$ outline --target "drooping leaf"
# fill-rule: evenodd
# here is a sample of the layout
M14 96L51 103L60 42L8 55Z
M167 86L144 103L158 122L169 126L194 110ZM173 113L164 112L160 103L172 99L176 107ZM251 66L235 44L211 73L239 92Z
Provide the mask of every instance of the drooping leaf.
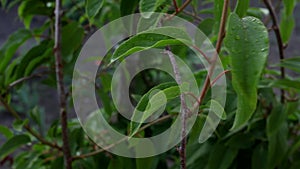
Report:
M287 43L289 40L293 32L295 25L295 19L293 15L293 12L296 5L296 0L283 0L284 8L281 15L280 30L280 31L282 38L283 43Z
M10 139L0 147L0 159L2 159L6 156L14 151L21 146L29 142L30 142L30 138L26 135L18 135L16 136L15 136Z
M8 139L10 139L13 135L12 131L7 128L7 127L0 125L0 133L3 135Z
M164 47L168 45L173 45L182 44L183 41L188 42L189 42L189 38L186 32L183 30L179 28L169 27L161 27L163 28L152 29L141 33L134 36L122 43L120 45L114 52L109 62L112 63L117 60L124 57L134 53L137 52L142 51L153 48ZM164 34L168 34L170 36L165 36ZM171 36L173 37L168 37Z
M267 58L269 49L268 38L268 34L267 30L263 24L259 19L252 17L246 17L241 19L237 14L232 13L229 17L227 30L227 34L224 41L225 45L229 52L231 58L232 74L232 83L238 97L238 102L236 115L233 126L231 130L238 129L244 126L250 118L254 112L256 108L257 96L257 87L262 71L264 68Z
M29 75L33 72L33 70L42 64L47 62L51 57L53 53L52 49L53 45L53 41L51 40L45 40L38 45L32 48L22 57L14 62L13 63L13 67L9 68L7 73L12 76L6 76L6 80L5 81L6 85L16 80Z
M214 169L228 169L235 158L238 152L238 150L237 149L233 149L229 147L227 147L219 143L217 143L214 147L209 157L209 159L208 163L207 168Z
M4 73L3 72L12 58L19 46L23 44L25 41L31 37L32 37L31 33L29 30L21 29L11 35L10 35L8 39L2 47L0 51L0 61L1 59L0 66L0 73Z
M199 25L198 28L207 36L208 36L212 33L215 21L215 20L211 18L206 18L208 19L204 19Z
M249 5L250 0L238 0L235 10L235 13L240 17L244 17L246 15Z
M254 149L251 160L251 165L252 169L258 169L256 168L265 169L267 168L267 162L266 164L267 158L267 148L262 144L260 144Z
M47 6L47 4L42 1L38 0L25 0L27 1L22 1L18 9L18 14L24 23L25 27L29 29L30 27L31 21L33 16L41 15L46 16L51 16L53 13L54 8L51 6Z
M70 62L72 58L72 54L73 54L75 50L77 50L80 46L82 42L84 35L84 29L77 24L79 23L73 22L67 25L62 28L62 42L61 40L62 49L61 51L64 59L65 61Z
M282 62L277 65L280 66L300 73L300 57L292 57L294 58L290 58L282 60L280 61Z
M139 6L140 8L141 15L146 18L149 18L153 13L154 12L156 11L158 7L165 3L168 0L140 0Z
M188 86L185 83L180 86L177 86L176 83L164 83L162 84L157 86L148 91L141 99L137 105L135 111L133 112L132 121L130 125L130 135L131 137L135 135L137 133L143 122L151 116L162 108L167 104L167 102L179 96L180 96L181 93L185 91ZM139 121L139 123L132 122L135 121Z
M93 18L94 17L98 14L104 3L104 0L86 0L86 2L85 7L87 15L89 18Z
M210 109L210 111L214 112L217 116L223 120L225 120L227 118L226 113L224 109L220 103L215 100L211 100L206 104Z
M157 168L158 158L156 157L150 157L146 158L137 158L136 161L136 169L155 169Z
M120 10L121 16L124 16L132 14L136 9L139 3L139 0L129 0L131 1L126 0L122 0L120 4Z

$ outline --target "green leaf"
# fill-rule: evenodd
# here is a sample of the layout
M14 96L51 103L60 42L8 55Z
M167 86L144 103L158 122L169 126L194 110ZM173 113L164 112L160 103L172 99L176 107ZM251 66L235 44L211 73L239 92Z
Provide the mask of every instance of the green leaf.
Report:
M285 120L286 122L286 115L281 106L276 106L278 107L275 107L273 111L272 111L270 116L268 117L267 122L267 134L269 137L275 134L280 128L284 122Z
M47 4L42 1L32 0L26 0L21 3L18 9L18 14L23 21L26 28L30 28L30 24L33 16L41 15L46 16L51 16L53 13L54 8L52 7L48 7Z
M238 16L242 18L243 17L246 15L249 5L250 0L238 0L235 10L235 12Z
M23 145L30 142L30 140L29 136L25 135L17 135L19 136L15 136L10 139L0 147L0 159L2 159L6 156L14 151L14 150Z
M226 117L226 113L224 109L220 103L219 103L215 100L211 100L205 105L210 108L210 111L214 112L217 116L223 120L226 120L227 116Z
M191 41L189 40L187 33L183 30L178 28L170 27L164 27L162 28L152 29L148 31L143 32L134 36L122 43L120 45L114 52L111 58L108 58L112 60L109 60L110 64L117 60L132 54L136 52L147 50L153 48L164 47L167 45L175 45L182 44L182 41L187 42ZM162 34L167 34L170 36L166 36ZM173 37L168 37L171 36Z
M280 66L300 73L300 57L292 57L294 58L290 58L282 60L281 59L281 63L280 63L276 66Z
M296 0L283 0L284 8L282 12L280 26L280 31L282 38L283 43L287 43L289 40L291 36L295 26L295 19L293 15L293 12L296 5Z
M110 160L110 161L109 165L107 169L123 169L123 165L122 161L118 158L117 159L113 158Z
M75 22L72 22L62 28L62 43L61 41L62 49L62 53L63 57L66 62L70 62L72 59L73 54L75 50L76 50L80 47L84 36L84 32L83 28L79 26L79 24Z
M140 0L139 6L140 8L139 7L142 16L146 18L152 17L150 16L156 11L159 6L163 5L166 1L167 0Z
M208 36L212 33L215 21L215 20L211 18L206 18L208 19L204 19L199 25L198 28L207 36Z
M86 0L85 8L86 10L87 15L90 19L94 17L98 14L104 3L104 0Z
M158 158L156 157L149 157L147 158L137 158L136 161L136 169L156 169L157 167L158 162Z
M275 80L272 80L269 85L272 87L275 87L289 90L290 89L300 90L300 81L287 79L279 79Z
M7 128L7 127L0 125L0 133L3 135L8 139L10 139L13 135L12 131Z
M121 0L120 6L120 10L121 16L124 16L132 14L137 9L139 2L139 0L129 0L131 1L125 0Z
M287 152L288 144L287 139L288 131L288 127L286 123L284 123L276 133L268 137L269 144L268 145L268 168L275 168L280 165L286 152Z
M267 162L267 151L266 147L262 144L259 144L254 150L252 156L251 161L252 159L251 164L252 164L251 167L253 169L258 169L258 168L262 169L266 169L267 165L266 160Z
M15 120L13 123L13 128L18 131L22 131L23 126L27 124L28 124L29 120L27 119L25 120Z
M21 29L9 36L8 40L5 43L2 47L0 51L0 61L1 59L0 66L0 73L3 73L19 46L23 44L26 40L32 37L31 33L29 30Z
M23 77L30 75L33 71L36 68L42 64L47 63L53 55L52 46L53 48L53 41L51 40L45 40L38 45L30 49L21 59L16 61L17 62L13 62L13 67L9 68L7 73L11 73L6 75L12 75L10 76L6 76L5 83L7 85L12 82ZM15 64L17 64L16 66L15 68Z
M169 100L171 100L179 96L185 89L187 84L182 84L180 88L176 83L164 83L162 84L157 86L148 91L141 99L137 105L132 117L133 121L130 123L130 135L131 137L135 135L138 131L142 124L145 120L165 106ZM141 123L138 123L132 122L134 121L138 121Z
M210 154L208 163L207 168L212 169L228 169L233 161L237 155L238 151L237 149L233 149L229 147L227 147L219 143L217 143L214 147Z
M5 8L7 4L7 0L1 0L1 4L2 8Z
M268 38L268 34L267 30L263 24L260 20L254 17L247 17L240 19L237 14L232 13L229 17L226 37L224 41L226 47L229 52L231 58L232 74L232 81L233 87L237 94L238 98L238 102L236 115L235 119L234 124L231 130L239 129L244 126L251 117L254 112L256 108L257 100L257 86L266 62L268 54L269 49Z
M295 20L293 16L290 16L282 15L280 25L280 35L281 33L283 43L287 43L289 40L293 32L295 25Z

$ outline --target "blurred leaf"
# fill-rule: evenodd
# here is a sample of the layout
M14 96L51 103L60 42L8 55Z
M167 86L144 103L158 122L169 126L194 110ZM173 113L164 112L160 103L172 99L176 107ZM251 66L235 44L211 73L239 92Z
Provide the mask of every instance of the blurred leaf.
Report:
M207 36L208 36L212 33L215 21L215 20L211 18L206 18L208 19L204 19L199 25L198 28Z
M211 109L209 110L215 113L215 115L216 115L223 120L226 120L227 116L225 111L221 104L219 103L215 100L211 100L207 102L206 106Z
M110 161L109 165L107 169L123 169L123 166L127 164L123 164L122 159L120 158L112 158Z
M131 1L125 0L121 0L120 6L120 10L121 16L124 16L129 15L133 13L134 13L138 6L140 0L129 0Z
M283 0L284 8L282 12L280 26L280 31L282 38L283 43L287 43L289 40L291 36L295 26L295 19L293 15L293 12L296 5L296 0Z
M212 169L228 169L237 155L238 154L238 150L227 147L219 143L217 143L213 148L209 157L207 168Z
M141 14L143 17L148 18L156 11L158 7L165 3L168 0L140 0L139 7Z
M156 169L157 167L158 162L158 158L154 156L155 157L141 158L137 158L136 161L136 169Z
M238 0L237 4L235 8L235 13L241 18L245 16L247 12L249 5L250 0Z
M268 148L268 168L275 168L275 167L280 165L287 150L288 145L287 143L287 139L288 129L286 124L285 124L283 125L282 125L278 132L273 135L272 135L269 137L268 138L269 143Z
M49 40L45 40L38 45L30 49L20 60L19 60L15 62L19 62L16 67L12 67L10 71L12 76L6 76L6 80L5 81L7 86L8 84L12 82L19 79L30 75L34 69L50 60L50 59L53 54L52 48L53 46L53 41ZM15 64L14 61L13 64ZM14 68L15 70L12 69Z
M7 4L7 0L1 0L1 4L2 8L5 8Z
M31 33L29 30L21 29L10 35L8 39L1 48L0 53L0 61L1 59L0 66L0 73L3 73L8 64L14 55L19 46L23 44L26 40L32 37Z
M290 58L282 60L281 61L280 65L279 63L278 66L279 66L292 70L296 72L299 72L300 74L300 57L292 57L294 58Z
M267 152L268 154L266 147L262 144L258 144L260 145L256 146L253 152L251 160L251 168L254 169L266 169L267 167L267 162L266 164L267 158L267 154L268 156Z
M269 12L268 9L264 8L256 8L250 7L249 9L248 7L247 14L248 16L252 16L260 19L264 19L263 18L266 14L267 16Z
M269 143L268 146L268 168L274 168L280 164L287 150L287 138L288 130L286 120L286 113L281 106L277 106L271 113L267 120L267 135Z
M131 137L135 135L138 131L144 121L150 117L155 114L157 114L157 110L158 111L166 105L168 101L180 96L180 94L186 90L188 84L185 84L185 83L180 86L170 86L166 88L162 88L175 83L164 83L153 88L144 95L143 96L137 105L135 111L133 112L132 121L130 125L130 135ZM138 121L141 123L138 123L132 122L134 121Z
M229 139L226 143L225 145L226 145L233 148L240 149L245 149L249 148L253 145L255 140L253 136L251 134L247 133L246 134L244 133L238 133L230 137Z
M62 28L62 39L61 43L62 47L62 53L63 57L66 62L70 62L72 59L72 55L76 49L77 50L79 48L82 42L84 36L84 32L83 28L79 26L79 24L75 22L72 22Z
M18 119L14 121L13 124L13 128L18 131L21 131L24 125L27 125L29 121L28 119L24 120L20 120Z
M267 122L267 135L270 136L274 135L281 127L282 125L286 120L286 115L281 106L276 106L278 107L275 107L273 111L272 111L270 116L268 117Z
M282 88L283 89L293 89L300 90L300 81L295 80L283 79L278 79L276 80L272 80L269 85L272 87Z
M12 131L9 131L11 130L6 127L1 125L0 126L0 133L3 135L8 139L10 139L13 135Z
M42 15L46 16L50 16L54 14L53 13L54 8L52 7L48 7L43 1L39 0L25 0L24 2L23 0L18 9L18 13L19 17L23 20L25 27L29 29L30 27L31 21L33 16Z
M172 27L164 27L162 28L152 29L141 33L134 36L122 43L120 45L114 52L110 62L111 63L119 59L127 56L136 52L142 51L153 48L164 47L168 45L182 44L182 41L186 41L189 42L189 37L185 31L181 29ZM167 34L170 36L161 35L163 34Z
M247 17L240 19L237 14L232 13L230 16L228 21L227 34L224 41L225 45L229 52L231 57L232 75L232 83L235 90L238 96L238 103L236 115L235 119L234 124L231 130L239 129L245 125L255 111L257 102L257 87L262 71L264 68L267 59L269 47L268 40L268 34L267 30L263 24L259 19L252 17Z
M87 15L90 19L94 17L98 14L104 3L104 0L86 0L85 8Z
M10 139L0 147L0 159L2 159L6 156L14 151L21 146L30 142L30 138L26 135L19 135L15 136Z

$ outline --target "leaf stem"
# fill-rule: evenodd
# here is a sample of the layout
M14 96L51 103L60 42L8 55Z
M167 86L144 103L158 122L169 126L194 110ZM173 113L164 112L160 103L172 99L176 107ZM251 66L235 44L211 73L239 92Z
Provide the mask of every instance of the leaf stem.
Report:
M268 9L270 13L271 18L273 22L273 29L276 36L279 51L279 55L281 61L282 60L285 58L284 53L284 46L280 32L279 26L275 11L273 6L270 0L263 0L263 1ZM285 92L282 88L281 90L281 103L284 103L285 101ZM284 79L285 77L285 71L284 67L282 67L280 68L281 74L281 78Z
M61 45L61 12L62 4L61 0L56 0L55 13L55 43L54 47L55 63L56 72L57 86L57 90L59 98L60 106L60 117L62 128L62 129L63 151L65 160L66 169L72 169L72 159L70 150L69 145L68 131L67 124L66 100L66 96L64 87L63 78L63 66L62 62Z
M62 151L62 148L57 145L56 143L52 143L48 141L39 134L34 131L29 125L30 124L25 124L24 127L27 131L43 144L46 145L47 145L60 151ZM0 101L9 113L13 116L18 120L22 120L22 119L16 111L6 102L4 98L0 95Z

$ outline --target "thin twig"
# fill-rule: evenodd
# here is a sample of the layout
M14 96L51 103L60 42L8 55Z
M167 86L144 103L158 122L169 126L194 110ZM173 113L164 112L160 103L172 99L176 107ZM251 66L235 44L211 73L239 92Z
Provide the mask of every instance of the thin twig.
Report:
M182 6L174 10L176 11L172 14L167 16L166 19L167 20L171 19L176 15L183 11L189 4L189 2L190 4L192 0L186 0Z
M72 169L72 158L69 146L68 130L66 106L66 97L63 80L63 66L62 62L61 45L61 9L62 7L61 0L56 0L55 13L55 44L54 48L55 62L56 73L57 85L57 90L59 98L60 104L60 117L62 128L62 129L63 151L65 160L66 169Z
M189 4L189 2L190 4L192 0L186 0L182 6L178 8L178 10L174 13L172 14L175 15L176 15L184 10Z
M61 151L63 149L56 144L57 143L52 143L48 141L39 134L34 131L29 125L30 124L25 124L24 127L25 129L39 141L43 144L59 150ZM16 111L6 102L4 98L0 95L0 101L6 109L8 112L12 114L12 116L18 120L22 120L22 119Z
M229 72L230 72L230 70L226 70L222 72L211 82L211 86L212 86L224 75Z
M173 3L176 13L178 12L178 6L176 0L173 0Z
M186 133L187 117L188 117L187 115L189 111L186 104L183 93L181 93L180 96L180 100L182 108L181 121L182 126L181 131L181 144L179 150L180 159L181 169L186 169L186 143L187 145ZM170 49L170 47L167 47L166 52L166 53L169 57L171 64L173 68L173 71L175 75L175 79L178 84L181 85L182 83L180 72L174 56Z
M203 18L194 13L189 12L189 11L184 10L181 12L192 17L196 20L201 21L203 21Z
M279 52L280 61L281 59L282 61L285 57L284 56L284 46L280 32L278 21L276 15L276 14L273 7L271 2L268 0L263 0L270 13L271 18L273 22L273 26L272 26L276 36ZM281 102L284 103L285 101L285 93L283 89L281 89ZM281 74L281 78L284 79L285 77L285 71L284 67L282 67L280 68Z
M110 145L106 147L89 153L76 156L72 158L74 162L74 160L82 159L93 156L105 151L110 148L111 148L124 141L128 139L129 138L125 137L124 138L115 143L113 143ZM139 129L135 135L136 135L153 125L164 121L176 115L177 114L168 114L170 115L163 116L160 118L153 121L152 122L145 125Z
M38 74L33 74L29 76L21 78L9 84L8 89L9 89L25 81L32 79L36 77L42 77L43 75L43 73L36 73Z
M218 59L218 54L220 53L223 40L225 36L225 27L227 18L227 14L228 10L229 0L224 0L224 3L222 13L221 21L219 31L218 38L216 46L216 53L215 53L211 62L211 65L205 80L202 91L201 92L199 99L198 99L201 104L210 86L210 78L212 75L214 71L216 65L217 57Z

